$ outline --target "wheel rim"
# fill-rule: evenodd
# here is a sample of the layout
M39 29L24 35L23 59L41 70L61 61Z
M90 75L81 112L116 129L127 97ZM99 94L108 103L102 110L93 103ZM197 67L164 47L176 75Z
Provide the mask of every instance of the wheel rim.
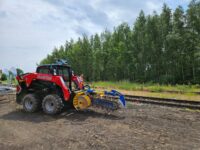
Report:
M55 105L53 100L47 100L45 103L45 107L48 112L53 112L55 108Z
M33 106L33 101L30 99L26 99L25 102L25 106L27 110L32 110Z

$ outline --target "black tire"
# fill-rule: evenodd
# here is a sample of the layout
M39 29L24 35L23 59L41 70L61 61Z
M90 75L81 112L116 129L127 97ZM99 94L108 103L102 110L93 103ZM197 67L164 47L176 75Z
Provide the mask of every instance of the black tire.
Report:
M23 101L23 109L27 112L34 113L32 112L37 112L41 107L41 103L39 99L37 98L36 97L34 94L28 94L24 96Z
M64 106L62 99L57 95L49 95L45 96L42 103L42 107L44 112L49 115L53 115L57 114L61 112Z

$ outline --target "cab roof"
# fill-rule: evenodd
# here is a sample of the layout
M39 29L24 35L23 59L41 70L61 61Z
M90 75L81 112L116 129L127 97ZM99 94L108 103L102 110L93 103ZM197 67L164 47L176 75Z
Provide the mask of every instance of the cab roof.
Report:
M54 67L56 66L60 66L63 67L61 66L66 67L72 67L70 65L66 64L43 64L45 65L40 65L36 68L43 67L52 67L50 66Z

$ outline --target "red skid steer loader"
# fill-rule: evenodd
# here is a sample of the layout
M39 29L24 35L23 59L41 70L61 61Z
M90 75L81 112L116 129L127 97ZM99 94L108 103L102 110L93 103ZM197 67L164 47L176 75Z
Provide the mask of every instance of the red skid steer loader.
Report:
M28 73L16 76L17 81L18 81L16 97L16 102L23 105L24 110L27 112L35 112L42 108L45 113L51 115L57 114L66 108L68 108L64 106L71 106L78 110L86 109L89 107L94 106L100 108L104 108L110 110L116 110L122 106L125 107L125 100L123 95L118 92L114 90L110 91L99 92L91 89L88 85L84 86L82 78L73 74L73 72L70 66L66 61L62 60L57 60L55 64L42 65L38 66L35 73Z

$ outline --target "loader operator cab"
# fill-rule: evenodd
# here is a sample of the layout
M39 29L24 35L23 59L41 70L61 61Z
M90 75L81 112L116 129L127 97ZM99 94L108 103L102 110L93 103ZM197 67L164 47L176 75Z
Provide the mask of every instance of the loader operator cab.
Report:
M46 74L57 75L62 77L64 81L66 86L71 90L71 78L72 74L71 67L67 65L66 65L51 64L47 65L42 65L37 67L36 71L37 73Z
M74 75L74 74L70 66L69 65L49 64L47 65L42 65L37 67L36 71L37 73L46 74L57 75L62 77L64 81L66 86L72 91L76 91L82 89L83 89L83 81L80 81L79 78L81 77Z

